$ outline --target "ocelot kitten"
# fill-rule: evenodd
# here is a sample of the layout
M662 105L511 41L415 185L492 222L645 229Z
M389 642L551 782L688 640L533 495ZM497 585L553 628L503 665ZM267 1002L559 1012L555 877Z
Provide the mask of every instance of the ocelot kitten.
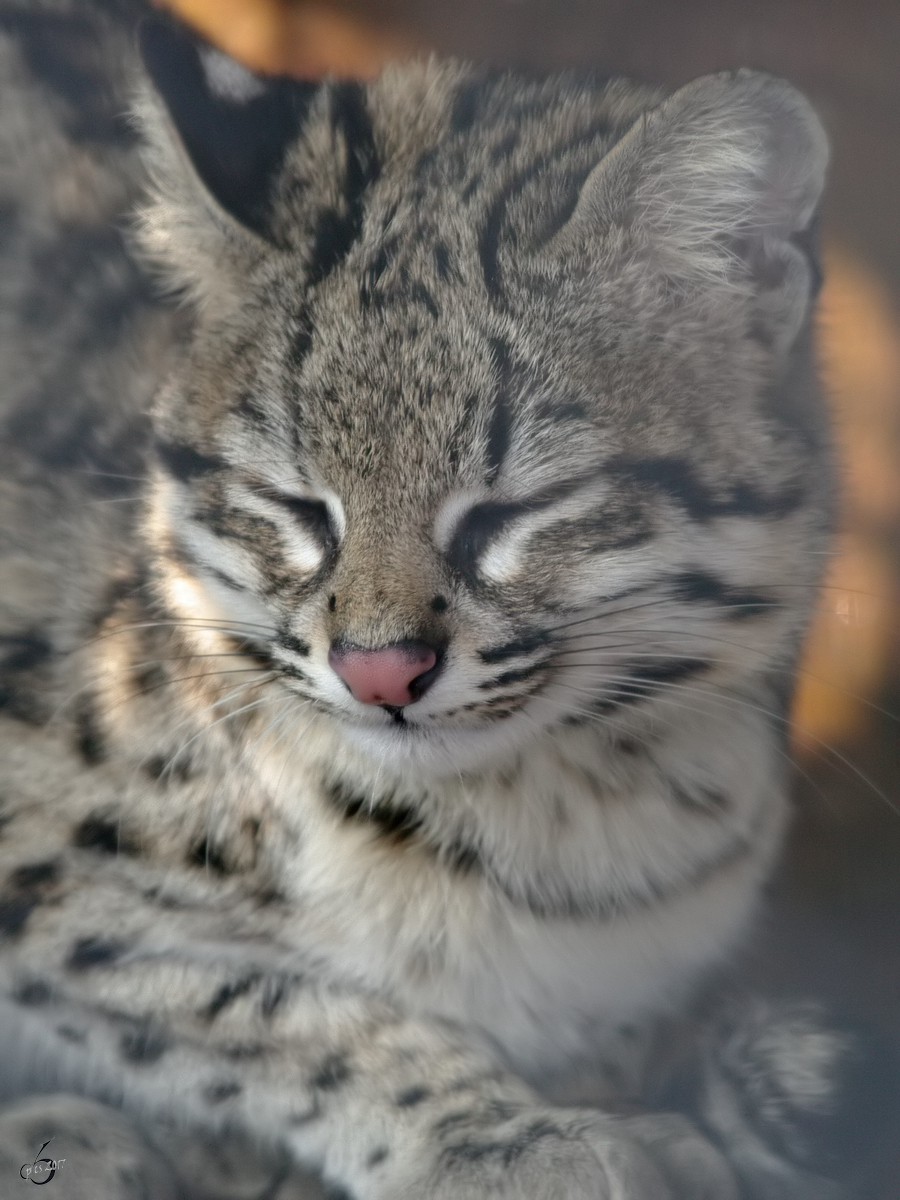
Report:
M296 1196L302 1166L356 1200L713 1200L841 1197L855 1193L863 1043L812 1007L733 999L703 1024L694 1015L710 980L745 935L782 842L788 812L784 726L796 658L828 542L832 487L827 433L811 360L815 218L828 151L809 104L782 81L744 70L706 77L670 95L617 79L493 73L435 60L391 70L373 84L260 79L161 20L143 25L144 80L132 49L136 5L5 1L0 9L2 268L2 739L0 1028L8 1108L0 1116L1 1195L47 1137L56 1137L55 1197ZM242 1180L221 1165L258 1151Z

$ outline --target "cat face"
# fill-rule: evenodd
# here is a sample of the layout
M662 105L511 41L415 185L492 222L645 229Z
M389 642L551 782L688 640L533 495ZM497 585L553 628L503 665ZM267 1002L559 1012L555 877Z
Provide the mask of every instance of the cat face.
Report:
M193 344L159 402L152 520L167 600L188 621L220 624L265 655L276 687L334 719L349 737L378 756L453 771L568 721L620 732L786 668L795 651L823 546L827 470L808 355L808 319L814 272L804 238L818 198L825 153L817 121L787 85L751 74L705 79L666 100L630 85L478 76L456 65L403 68L373 85L263 83L162 28L150 34L146 59L168 106L144 105L159 194L145 216L145 243L192 294L199 312Z

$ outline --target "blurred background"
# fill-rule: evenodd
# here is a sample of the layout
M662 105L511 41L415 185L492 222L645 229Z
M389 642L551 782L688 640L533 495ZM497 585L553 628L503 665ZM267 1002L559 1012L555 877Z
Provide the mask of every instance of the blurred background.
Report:
M833 165L824 223L825 286L820 313L821 372L834 411L843 485L841 520L817 619L807 647L791 732L796 752L798 812L792 845L748 969L754 980L778 992L827 995L838 1008L889 1029L900 1040L900 429L900 0L453 0L316 0L163 0L214 42L255 69L314 77L324 74L371 78L386 61L432 51L528 68L590 67L675 86L705 72L746 64L790 77L813 99L833 140ZM879 1200L900 1198L900 1116L898 1129Z

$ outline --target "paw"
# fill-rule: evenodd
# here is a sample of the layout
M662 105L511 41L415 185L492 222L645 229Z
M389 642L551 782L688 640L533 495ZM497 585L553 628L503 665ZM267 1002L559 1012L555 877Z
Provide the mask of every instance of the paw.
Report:
M34 1096L0 1109L0 1196L12 1195L19 1178L50 1187L44 1194L58 1200L179 1200L180 1194L170 1170L157 1152L153 1150L123 1115L113 1109L74 1095Z
M897 1101L896 1067L889 1049L861 1029L832 1019L814 1004L774 1003L757 999L734 1007L708 1042L703 1064L699 1112L739 1173L751 1200L836 1200L857 1193L876 1151L880 1130Z
M539 1200L739 1200L732 1178L720 1155L684 1119L664 1116L618 1120L592 1111L525 1109L498 1121L463 1120L453 1124L451 1115L438 1120L428 1136L402 1150L373 1190L362 1193L376 1200Z

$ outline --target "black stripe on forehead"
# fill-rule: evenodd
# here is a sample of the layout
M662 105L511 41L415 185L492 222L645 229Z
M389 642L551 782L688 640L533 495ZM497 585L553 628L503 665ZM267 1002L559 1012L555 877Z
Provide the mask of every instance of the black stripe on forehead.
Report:
M366 106L364 85L352 82L340 82L330 86L330 118L334 132L344 141L346 156L343 192L339 206L326 208L320 212L315 228L308 280L310 284L316 284L334 271L346 257L362 231L365 192L380 175L380 166L371 121Z
M491 352L497 375L497 380L493 411L488 431L486 451L486 480L489 485L494 483L508 450L511 438L512 422L511 399L509 394L511 373L510 349L508 344L503 338L492 338L491 343Z

